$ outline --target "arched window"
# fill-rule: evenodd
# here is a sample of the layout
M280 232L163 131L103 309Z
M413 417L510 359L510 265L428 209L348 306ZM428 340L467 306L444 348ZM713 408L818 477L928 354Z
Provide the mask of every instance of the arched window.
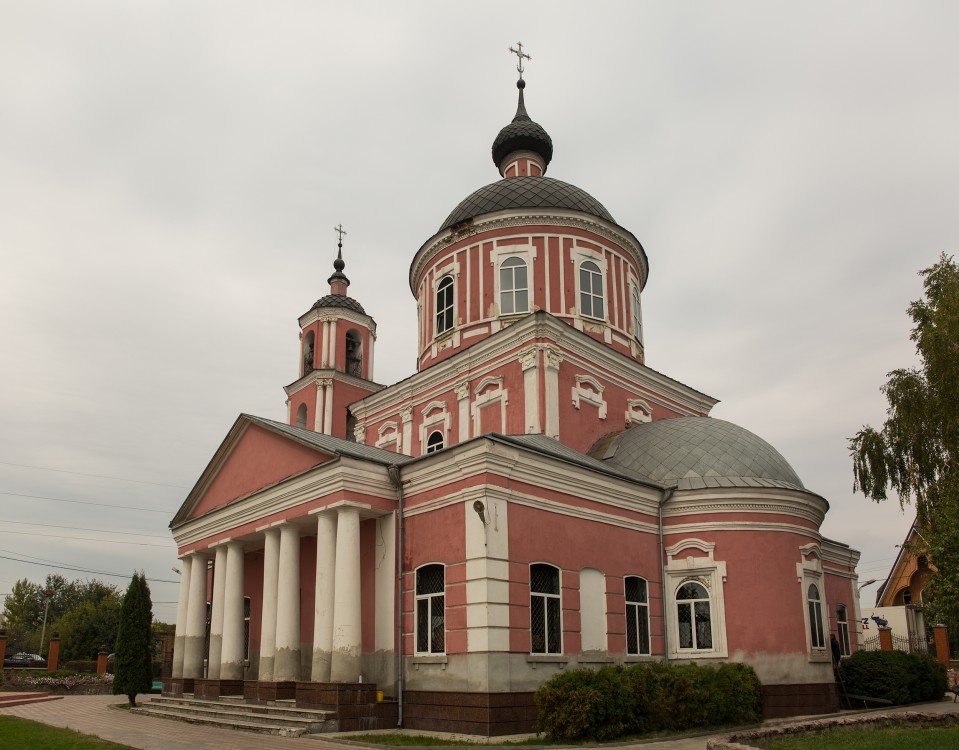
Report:
M561 626L560 583L559 570L554 566L542 563L530 565L530 585L531 653L561 653Z
M444 437L442 431L437 430L430 433L427 440L426 453L431 453L440 450L444 447Z
M902 592L902 599L903 605L910 605L912 602L912 594L910 590L907 589Z
M315 336L314 332L310 331L305 336L303 344L303 369L302 374L305 375L314 369Z
M580 310L583 315L596 318L604 318L603 282L601 269L594 261L586 260L580 266Z
M634 285L631 291L631 310L634 336L641 344L643 340L640 301L640 296L638 287Z
M357 441L356 433L357 419L351 410L347 409L346 424L346 440L353 442Z
M814 584L809 584L807 591L807 602L810 632L810 644L812 648L825 648L825 643L823 620L822 603L818 587Z
M346 373L356 377L363 377L362 368L362 342L360 336L356 331L351 329L346 334L345 340L346 346Z
M837 607L837 617L838 639L840 646L841 655L846 656L851 654L850 646L847 611L845 605L839 604Z
M454 297L453 290L454 286L452 277L448 275L444 276L437 287L436 296L436 333L440 334L453 329L454 318Z
M690 581L683 584L676 593L679 643L679 650L699 650L712 649L712 628L710 602L709 594L705 587L698 583Z
M500 313L505 314L528 312L528 283L527 266L524 260L514 256L506 259L500 266Z
M307 425L307 408L305 404L300 404L297 410L296 415L296 426L305 428Z
M443 564L428 564L416 570L415 586L416 608L416 653L443 653L445 649L445 576Z
M625 581L627 654L650 654L649 612L648 599L648 587L646 579L636 576L626 576Z

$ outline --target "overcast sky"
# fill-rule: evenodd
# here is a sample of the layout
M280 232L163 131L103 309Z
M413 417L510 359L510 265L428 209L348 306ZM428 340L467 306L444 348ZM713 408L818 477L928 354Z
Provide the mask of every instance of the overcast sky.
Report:
M526 69L528 111L554 139L549 175L586 189L644 243L651 269L643 299L648 365L721 400L712 415L740 424L777 446L809 487L832 504L822 532L861 551L860 580L884 579L912 518L894 500L880 507L853 493L847 439L864 423L882 424L886 405L879 389L890 369L916 363L905 307L922 293L918 271L959 248L958 4L947 2L504 3L132 2L4 2L0 10L0 595L20 577L99 577L125 587L134 568L147 572L158 618L175 621L176 555L167 524L240 412L285 420L283 387L298 375L298 317L327 292L338 222L349 231L343 247L352 294L378 322L375 379L389 385L415 368L415 305L406 280L412 255L464 196L499 178L489 156L492 139L515 113L515 62L506 49L520 39L533 56Z

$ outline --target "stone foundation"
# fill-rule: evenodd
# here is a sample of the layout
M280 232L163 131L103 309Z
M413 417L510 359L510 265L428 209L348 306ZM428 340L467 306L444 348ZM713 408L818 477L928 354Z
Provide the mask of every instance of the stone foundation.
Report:
M193 693L195 698L214 699L229 696L239 696L244 695L244 683L242 680L208 679L195 679Z
M840 709L839 697L836 683L817 683L778 685L762 685L763 701L763 718L767 719L806 715L837 713Z
M533 732L536 716L534 692L478 693L428 691L404 691L403 725L406 729L449 732L487 736L500 736Z

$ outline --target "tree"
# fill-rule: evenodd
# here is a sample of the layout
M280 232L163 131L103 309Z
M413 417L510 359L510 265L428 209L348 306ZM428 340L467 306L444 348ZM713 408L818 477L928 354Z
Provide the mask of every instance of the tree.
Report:
M52 630L60 634L61 642L60 654L62 661L95 659L98 651L103 644L112 644L116 641L119 627L122 596L116 594L109 597L105 597L96 603L90 600L82 601L57 620L52 626Z
M152 604L149 590L144 574L140 572L134 574L125 594L121 608L120 621L115 648L113 694L127 696L131 707L135 705L136 694L149 692L152 687Z
M12 652L26 651L31 652L38 648L43 612L43 600L41 591L39 586L30 582L26 579L19 579L14 584L10 594L5 599L3 617L8 634L8 649Z
M924 596L931 618L947 623L954 632L959 628L959 269L952 256L941 255L937 264L922 270L924 298L911 303L907 311L914 324L911 335L922 365L918 368L892 370L882 390L888 401L887 419L880 431L865 425L849 443L853 460L854 488L877 502L886 500L889 489L897 494L902 507L911 502L915 507L918 527L927 544L923 551L935 568Z

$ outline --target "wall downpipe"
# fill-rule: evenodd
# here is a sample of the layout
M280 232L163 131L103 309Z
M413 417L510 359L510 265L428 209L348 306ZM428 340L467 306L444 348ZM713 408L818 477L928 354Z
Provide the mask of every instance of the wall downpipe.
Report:
M666 558L664 542L663 508L677 488L675 485L663 489L662 497L658 505L658 529L661 572L661 581L664 648L664 663L669 663L668 619L666 582L665 573Z
M398 706L398 714L397 727L403 727L403 713L404 703L403 694L405 679L404 674L402 616L403 575L403 556L404 532L403 527L404 505L404 498L403 485L400 468L397 464L390 464L387 468L389 478L394 487L397 501L396 542L396 580L395 603L396 631L395 659L396 691Z

